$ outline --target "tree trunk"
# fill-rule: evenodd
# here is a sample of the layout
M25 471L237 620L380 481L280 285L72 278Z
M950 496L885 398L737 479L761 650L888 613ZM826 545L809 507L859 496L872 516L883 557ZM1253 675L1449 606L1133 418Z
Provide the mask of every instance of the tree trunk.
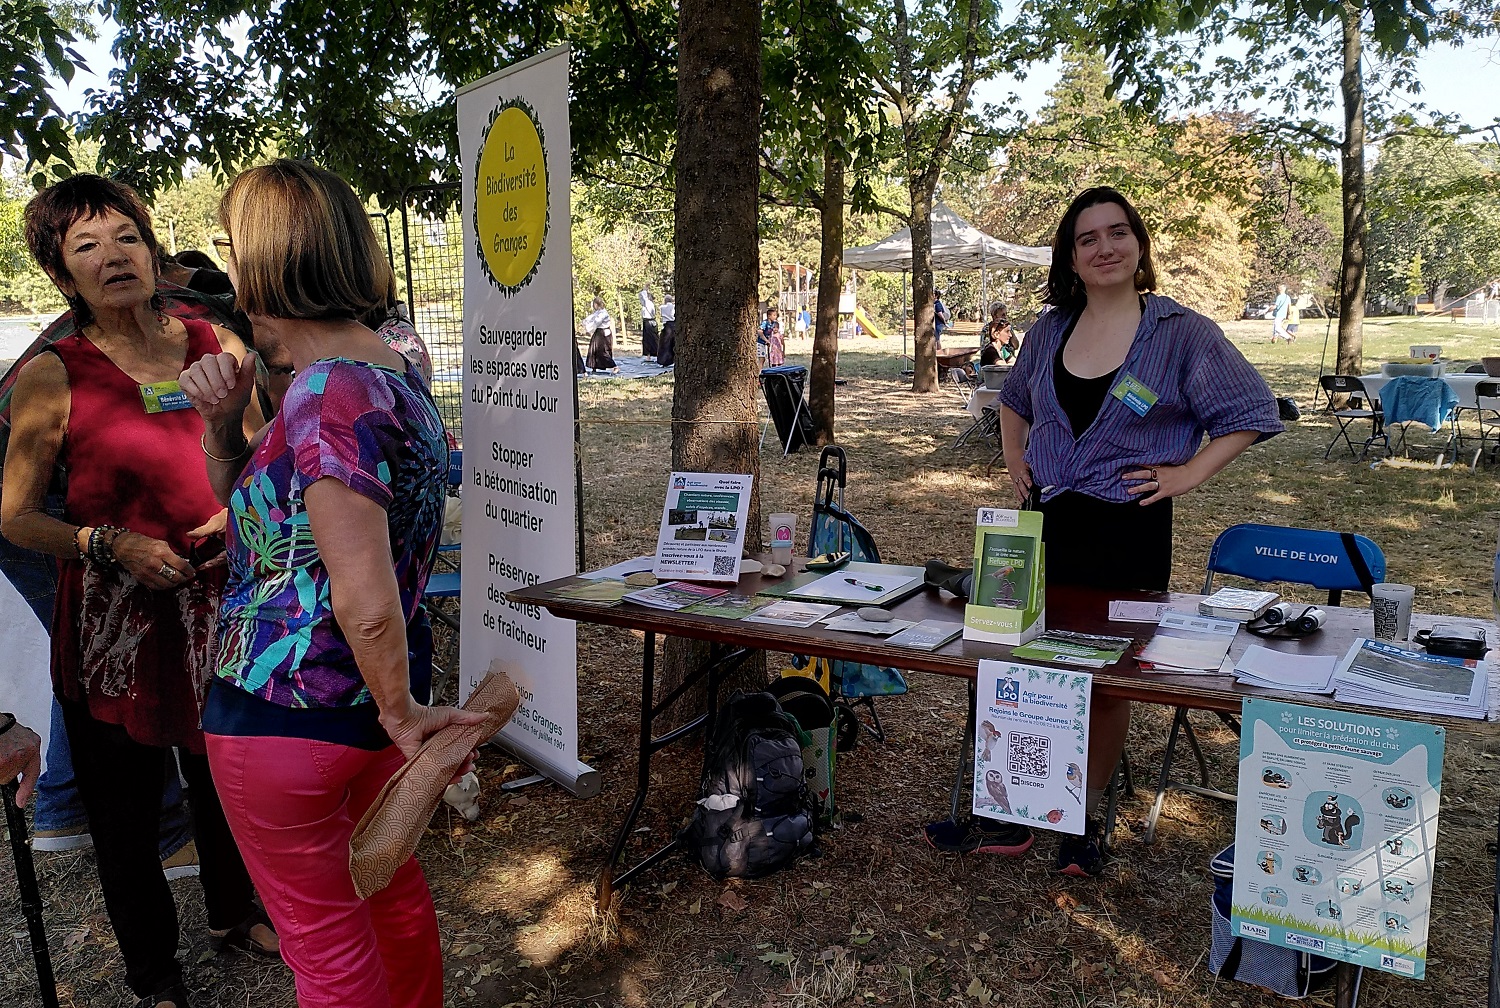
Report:
M812 362L809 386L809 409L816 431L816 444L821 445L835 444L835 388L838 329L838 308L841 290L841 263L844 228L844 163L831 141L824 152L823 205L821 215L821 249ZM834 114L830 112L829 121L834 121Z
M1362 325L1365 311L1367 227L1366 207L1365 142L1365 98L1360 65L1362 46L1362 7L1346 1L1341 7L1343 38L1343 72L1340 84L1344 113L1345 127L1341 154L1343 228L1337 357L1336 369L1338 374L1355 375L1362 373Z
M671 462L676 471L747 473L757 477L744 532L747 550L760 547L757 379L754 332L757 319L759 150L761 93L760 6L756 0L682 0L679 10L678 113L675 210L676 346ZM661 673L664 691L673 687L706 653L706 647L671 637Z
M914 368L912 390L916 392L932 392L938 389L934 320L934 278L932 264L932 239L931 218L934 184L927 181L925 174L910 181L913 322L914 326Z

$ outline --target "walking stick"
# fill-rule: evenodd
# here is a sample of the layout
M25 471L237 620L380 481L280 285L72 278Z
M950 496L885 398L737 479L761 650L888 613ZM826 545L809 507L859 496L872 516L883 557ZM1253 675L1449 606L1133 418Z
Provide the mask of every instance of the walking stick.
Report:
M43 1008L60 1008L43 924L41 898L35 872L31 849L28 842L28 830L24 814L16 803L17 785L10 781L1 787L22 909L27 922Z

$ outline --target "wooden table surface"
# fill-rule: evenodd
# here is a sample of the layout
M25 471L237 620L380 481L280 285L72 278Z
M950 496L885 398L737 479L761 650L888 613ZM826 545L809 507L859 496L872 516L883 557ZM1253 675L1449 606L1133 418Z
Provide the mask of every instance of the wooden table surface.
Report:
M773 651L805 653L955 677L975 678L980 659L1011 659L1011 647L958 638L931 652L888 646L883 638L828 630L819 623L803 629L653 609L624 602L612 607L591 606L551 595L548 589L575 580L569 577L509 593L511 599L539 605L562 618ZM1135 701L1237 713L1245 697L1260 697L1318 706L1337 707L1331 696L1286 693L1238 684L1232 674L1185 675L1142 671L1129 654L1106 668L1092 671L1097 689ZM1148 639L1155 624L1112 622L1106 617L1110 600L1179 601L1191 612L1200 596L1048 586L1046 618L1048 628ZM1374 635L1370 610L1326 606L1327 621L1322 631L1301 639L1264 639L1242 632L1236 636L1229 653L1235 660L1255 643L1291 654L1343 654L1357 637ZM962 623L964 601L930 588L891 607L895 618L912 621L928 619ZM1481 734L1499 733L1495 723L1401 711L1383 711ZM784 584L785 579L746 573L733 589L744 596ZM1435 616L1413 615L1413 630L1430 625ZM1488 626L1493 644L1500 638L1494 625ZM1491 710L1495 709L1496 689L1491 689Z

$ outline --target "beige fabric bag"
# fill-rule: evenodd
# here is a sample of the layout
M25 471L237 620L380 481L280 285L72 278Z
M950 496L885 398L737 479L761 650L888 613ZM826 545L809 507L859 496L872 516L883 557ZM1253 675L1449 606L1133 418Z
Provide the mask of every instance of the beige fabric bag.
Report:
M397 869L412 855L447 786L470 752L506 725L520 703L517 688L496 662L462 708L489 713L485 721L473 726L451 725L428 738L416 753L388 781L355 828L350 844L350 870L357 896L365 900L388 885Z

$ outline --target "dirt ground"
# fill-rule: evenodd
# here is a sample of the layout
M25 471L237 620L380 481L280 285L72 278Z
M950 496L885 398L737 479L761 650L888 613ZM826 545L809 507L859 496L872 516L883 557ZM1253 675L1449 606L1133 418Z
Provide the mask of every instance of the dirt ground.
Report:
M616 629L579 626L581 756L604 776L604 794L585 803L547 785L503 797L497 784L526 772L494 751L481 760L485 815L471 826L441 807L419 853L435 893L447 959L447 1004L786 1008L870 1004L1260 1008L1280 1001L1257 988L1219 982L1207 972L1209 858L1232 839L1233 808L1209 799L1170 795L1154 846L1140 840L1168 723L1165 709L1138 707L1128 749L1140 787L1123 803L1115 857L1102 879L1080 882L1051 873L1056 838L1045 835L1019 860L938 854L921 841L921 825L945 812L965 714L962 683L916 674L910 695L881 702L889 742L863 741L837 764L839 805L859 818L823 835L818 856L766 880L718 884L684 860L671 860L624 893L615 916L593 910L593 880L631 796L640 637ZM1322 457L1333 423L1311 408L1325 323L1309 318L1297 345L1268 345L1270 322L1233 323L1226 328L1279 394L1295 396L1305 414L1287 433L1253 449L1211 483L1178 501L1173 587L1196 591L1211 539L1227 525L1248 520L1360 531L1385 548L1391 579L1418 585L1418 609L1487 618L1499 506L1492 467L1436 469L1422 462L1378 466ZM900 375L899 340L843 343L838 436L850 455L849 508L869 526L890 562L962 558L977 505L1006 503L1003 472L986 475L989 449L949 447L968 420L955 391L915 396ZM1484 845L1496 834L1495 736L1449 735L1427 980L1367 974L1362 1006L1479 1005L1486 985L1495 869ZM650 550L669 462L667 425L609 423L669 417L671 378L588 382L583 387L585 505L591 567ZM49 938L65 1006L131 1004L99 896L91 852L37 855ZM210 950L196 881L174 882L183 917L184 963L199 1006L289 1006L295 1002L286 969ZM1403 357L1409 343L1441 343L1447 357L1470 362L1493 352L1500 329L1449 323L1375 322L1366 327L1366 362ZM652 799L630 846L633 855L664 842L684 820L700 753L690 746L658 759ZM0 958L5 1004L34 1004L36 988L9 858L0 869L0 920L8 930ZM769 436L761 465L763 509L808 511L817 453L781 458ZM1198 721L1223 783L1232 783L1236 740L1207 719ZM806 363L809 346L792 342L790 361Z

